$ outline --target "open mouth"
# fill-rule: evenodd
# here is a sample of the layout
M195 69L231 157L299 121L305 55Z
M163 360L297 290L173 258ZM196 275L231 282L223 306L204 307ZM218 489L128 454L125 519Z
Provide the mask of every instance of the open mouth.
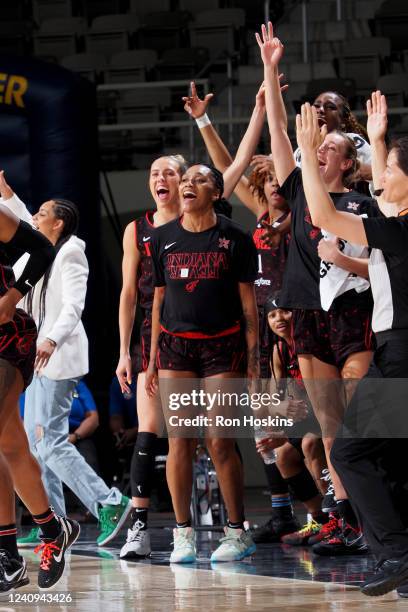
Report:
M323 115L319 115L318 117L318 121L319 127L321 127L327 123L325 117Z
M276 324L276 329L279 331L284 331L287 327L287 323L283 322Z
M326 162L323 160L319 158L318 159L319 167L322 168L326 166Z
M196 198L196 194L194 192L187 190L183 192L183 196L184 200L189 200L191 201L195 199Z
M167 197L169 193L169 191L167 188L163 187L159 187L156 191L156 193L159 199L161 200L165 200Z

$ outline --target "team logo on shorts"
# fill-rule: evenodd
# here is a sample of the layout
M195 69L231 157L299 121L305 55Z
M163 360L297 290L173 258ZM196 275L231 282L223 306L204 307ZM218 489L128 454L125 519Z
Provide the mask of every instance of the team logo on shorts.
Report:
M230 240L228 239L223 238L219 238L219 248L225 248L227 251L229 248Z
M199 282L199 280L195 280L185 285L185 287L186 291L192 293L195 289L197 286Z

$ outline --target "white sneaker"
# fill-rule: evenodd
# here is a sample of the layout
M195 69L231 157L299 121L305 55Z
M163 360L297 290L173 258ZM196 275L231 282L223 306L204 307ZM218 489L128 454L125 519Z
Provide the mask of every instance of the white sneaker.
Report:
M174 548L170 557L170 563L194 563L196 560L195 533L191 527L187 527L183 528L175 528L173 531L174 542L173 540Z
M216 550L211 554L211 562L224 562L239 561L252 554L256 551L256 546L249 531L224 527L225 537L220 539L220 544Z
M128 531L126 543L125 543L120 552L120 559L145 558L151 554L150 535L148 530L142 530L143 523L136 521L132 527Z

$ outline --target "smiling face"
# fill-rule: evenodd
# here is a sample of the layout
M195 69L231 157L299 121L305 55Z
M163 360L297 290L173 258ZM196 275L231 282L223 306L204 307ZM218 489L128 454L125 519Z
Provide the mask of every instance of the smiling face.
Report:
M340 97L335 92L324 92L317 97L313 104L317 111L319 126L327 125L327 132L342 129L343 125L343 119L342 115L343 107L343 103Z
M385 201L398 204L401 203L406 203L408 196L408 177L400 167L398 157L397 150L394 148L389 151L386 168L381 178L381 185L384 191L383 194Z
M333 132L326 135L324 140L317 153L321 175L326 184L336 180L337 179L341 179L346 171L351 168L353 164L353 160L347 157L347 152L348 144L340 133Z
M178 190L180 182L180 167L176 160L166 157L161 157L154 161L150 169L149 184L149 188L158 208L168 205L178 204Z
M46 237L52 242L55 243L63 228L64 222L56 217L54 211L54 204L53 200L43 202L38 211L33 217L33 221L36 228Z
M179 188L179 194L182 211L187 213L192 212L198 212L203 213L213 209L213 204L221 195L217 188L210 168L204 165L194 165L189 168L182 177Z
M282 338L288 338L290 334L291 321L293 312L278 308L273 310L268 313L268 322L269 326L273 333Z

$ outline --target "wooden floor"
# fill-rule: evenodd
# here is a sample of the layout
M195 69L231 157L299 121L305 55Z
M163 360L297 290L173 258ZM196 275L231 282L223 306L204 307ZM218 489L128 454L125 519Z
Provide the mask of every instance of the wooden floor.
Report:
M11 603L9 594L0 595L0 612L15 610L36 611L45 610L121 612L131 610L147 612L170 612L177 610L206 612L211 610L224 611L251 611L282 610L286 612L317 612L324 611L341 612L382 610L388 612L408 609L408 601L398 599L395 593L379 598L367 598L355 587L337 583L274 577L241 573L247 564L220 564L218 569L198 569L182 566L173 566L144 563L127 563L114 558L102 558L86 556L82 553L67 555L67 565L64 576L53 591L39 592L36 586L36 571L38 560L33 552L24 552L30 569L31 584L14 592L14 596L28 594L71 594L73 602L69 604L60 604ZM107 552L107 556L114 556Z

